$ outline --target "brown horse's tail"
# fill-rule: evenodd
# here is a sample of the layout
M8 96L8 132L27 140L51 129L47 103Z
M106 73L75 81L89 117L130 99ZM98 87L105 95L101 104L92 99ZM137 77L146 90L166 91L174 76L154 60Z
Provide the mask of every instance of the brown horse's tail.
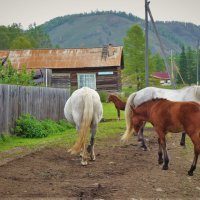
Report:
M86 137L90 127L93 117L93 103L92 94L88 93L83 97L84 107L82 118L82 120L79 131L79 136L76 142L73 147L69 150L72 153L70 154L75 154L79 153L86 143L86 141L87 137Z
M132 118L132 114L131 105L134 106L134 100L136 93L132 93L128 98L126 103L125 110L125 114L126 126L126 130L121 139L124 142L128 140L133 133L132 120L131 122Z

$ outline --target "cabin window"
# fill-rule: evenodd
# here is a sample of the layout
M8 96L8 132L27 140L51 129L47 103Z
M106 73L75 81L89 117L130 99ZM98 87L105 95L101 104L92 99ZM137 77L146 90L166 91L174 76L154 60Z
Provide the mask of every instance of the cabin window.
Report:
M84 87L85 86L96 90L96 74L78 74L78 88Z
M112 71L107 71L103 72L98 72L98 75L113 75L115 73Z

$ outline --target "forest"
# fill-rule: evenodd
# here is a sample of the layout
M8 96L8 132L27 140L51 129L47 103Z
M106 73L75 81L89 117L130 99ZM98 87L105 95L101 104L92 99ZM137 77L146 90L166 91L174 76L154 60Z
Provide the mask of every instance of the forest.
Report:
M42 27L40 26L36 26L36 24L30 25L28 29L29 30L23 30L22 26L19 24L13 23L12 25L8 26L0 26L0 50L15 49L24 49L43 48L51 48L52 46L51 41L47 33L44 32Z
M63 40L63 45L65 40L73 42L75 40L80 44L74 47L80 48L82 43L87 47L94 46L95 42L93 40L100 42L98 46L103 47L103 38L110 36L106 39L107 43L112 43L112 37L115 37L117 45L123 44L124 48L125 68L123 75L124 82L130 82L130 80L137 85L137 89L144 88L144 44L145 40L144 35L144 21L136 16L122 12L110 11L105 11L101 12L97 11L95 12L78 14L74 15L68 15L61 17L57 17L42 25L31 24L27 30L24 30L20 24L13 23L11 26L0 26L0 50L15 49L26 49L49 48L59 48L60 44L55 43L55 38ZM176 79L176 83L179 84L190 85L198 82L197 78L200 77L198 66L200 56L199 49L196 48L191 41L196 41L200 32L199 27L193 24L176 22L155 22L158 29L165 47L173 42L179 46L180 50L176 52L177 48L171 49L172 55L167 52L167 58L168 62L171 66ZM155 51L157 42L152 36L153 32L153 28L150 22L150 38L149 61L149 69L150 73L157 71L166 71L163 60L159 52ZM96 24L99 25L95 28L103 27L97 32L90 28L90 43L87 43L87 39L85 30L81 29L80 25L81 21L84 28L86 22L91 21L92 17L97 17ZM73 28L74 24L80 29L77 33L83 35L76 35L72 32L76 30ZM126 28L124 35L118 30ZM65 44L64 48L70 48L72 46ZM186 40L183 41L183 37L178 37L178 35L186 37ZM64 36L59 31L64 29ZM52 31L55 34L61 34L52 36ZM151 84L157 84L154 80ZM126 21L122 21L122 19L129 20L128 22ZM84 38L85 43L80 40ZM129 28L130 22L133 23ZM93 23L89 25L93 27ZM128 26L124 26L127 22ZM118 31L114 34L114 30ZM111 19L106 21L105 19Z

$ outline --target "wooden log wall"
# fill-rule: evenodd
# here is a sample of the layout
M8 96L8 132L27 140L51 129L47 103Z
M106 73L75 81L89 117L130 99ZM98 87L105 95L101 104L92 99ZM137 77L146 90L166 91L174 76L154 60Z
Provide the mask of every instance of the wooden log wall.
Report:
M77 89L78 85L77 74L80 73L95 73L96 75L96 86L97 91L105 90L108 91L120 91L122 86L121 83L121 68L119 67L113 66L115 67L109 67L89 68L71 69L54 69L52 70L52 74L61 73L69 73L70 75L70 83L72 90ZM113 74L107 75L99 75L99 72L113 72ZM59 82L59 78L58 76L58 80Z
M0 85L0 133L6 132L6 133L10 132L10 129L14 127L16 120L20 115L28 113L36 117L37 119L42 120L47 118L58 121L56 120L64 119L64 113L63 109L66 102L70 95L70 91L66 89L51 88L26 86L4 85Z

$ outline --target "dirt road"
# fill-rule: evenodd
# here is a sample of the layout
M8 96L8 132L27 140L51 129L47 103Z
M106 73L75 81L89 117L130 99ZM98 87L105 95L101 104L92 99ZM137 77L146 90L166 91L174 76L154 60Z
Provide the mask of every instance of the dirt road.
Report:
M88 166L84 167L80 165L80 158L67 154L67 147L55 146L46 148L39 151L33 152L21 158L17 158L0 166L0 199L84 199L118 199L122 200L135 199L200 199L200 162L192 178L187 175L193 157L193 152L189 153L179 145L180 135L173 136L168 139L168 145L170 160L169 171L163 171L157 162L157 151L158 147L156 134L154 132L147 137L147 144L150 151L142 151L138 146L136 138L131 139L127 145L120 144L120 134L115 138L111 138L104 140L97 141L96 148L96 162L90 162Z

